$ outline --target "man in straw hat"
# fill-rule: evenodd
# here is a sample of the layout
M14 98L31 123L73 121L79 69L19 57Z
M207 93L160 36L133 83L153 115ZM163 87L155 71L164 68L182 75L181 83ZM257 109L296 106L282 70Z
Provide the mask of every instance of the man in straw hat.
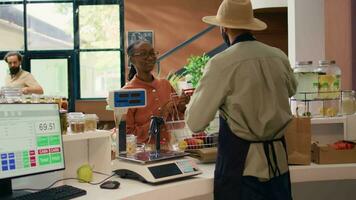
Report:
M290 178L288 168L284 136L286 127L292 118L288 98L295 94L297 84L287 57L282 51L257 41L251 32L266 29L267 25L254 17L251 2L247 0L224 0L220 6L216 16L208 16L203 18L204 22L219 26L224 40L229 47L224 51L213 57L207 64L202 78L191 99L186 112L186 120L188 127L194 132L204 131L219 109L220 113L220 124L218 153L215 172L214 187L214 199L265 200L292 200Z

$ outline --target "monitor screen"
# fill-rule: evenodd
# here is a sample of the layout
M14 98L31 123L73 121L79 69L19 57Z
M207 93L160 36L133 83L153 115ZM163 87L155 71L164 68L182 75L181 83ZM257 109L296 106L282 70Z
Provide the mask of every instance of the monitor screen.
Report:
M0 104L0 179L12 178L22 176L64 169L64 156L59 113L58 104Z

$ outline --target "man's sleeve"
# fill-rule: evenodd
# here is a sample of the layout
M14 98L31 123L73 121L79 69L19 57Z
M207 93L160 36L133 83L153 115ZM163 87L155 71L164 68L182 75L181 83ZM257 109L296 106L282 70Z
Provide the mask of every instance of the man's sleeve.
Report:
M213 59L208 62L204 72L203 76L200 81L199 86L196 88L185 113L186 122L189 128L194 132L199 132L205 130L208 125L214 118L219 108L224 102L225 97L230 89L229 81L232 73L233 72L226 67L220 66L214 62Z
M27 74L25 81L25 85L28 87L41 87L40 85L36 80L33 75L29 73L30 74Z
M292 67L291 69L290 65L288 61L288 67L287 65L288 70L287 79L287 85L288 89L289 97L291 97L296 93L297 87L298 84L293 72Z

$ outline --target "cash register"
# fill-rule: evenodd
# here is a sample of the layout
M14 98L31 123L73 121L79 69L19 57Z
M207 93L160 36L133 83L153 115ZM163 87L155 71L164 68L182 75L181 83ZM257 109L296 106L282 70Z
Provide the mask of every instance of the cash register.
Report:
M80 196L85 195L86 191L81 189L66 185L30 193L25 191L17 191L12 189L12 179L27 176L57 171L65 168L62 138L61 131L60 118L58 104L0 104L0 199L32 199L30 200L43 199L49 200L54 199L71 199Z

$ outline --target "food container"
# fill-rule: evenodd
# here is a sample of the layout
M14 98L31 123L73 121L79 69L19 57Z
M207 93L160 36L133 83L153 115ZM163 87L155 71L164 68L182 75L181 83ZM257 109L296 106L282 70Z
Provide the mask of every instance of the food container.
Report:
M97 128L97 124L99 120L98 116L95 114L85 114L85 131L95 131Z
M322 99L335 99L340 97L341 79L341 72L340 68L336 65L336 62L332 60L333 61L322 60L324 61L319 61L319 64L316 70L318 74L318 87L319 97Z
M300 62L296 62L296 65L294 69L294 74L296 79L298 83L296 95L294 97L295 99L300 100L312 100L316 98L318 90L318 72L317 74L316 69L317 68L312 65L312 61L298 61Z
M68 118L67 116L69 126L70 128L70 132L73 133L83 133L85 130L85 114L76 112L78 113L73 112L75 113L68 113Z
M61 109L68 110L68 99L64 97L62 97L61 100Z
M352 90L344 90L346 91L342 91L341 106L341 113L344 115L350 115L355 113L355 106L354 108L355 100L355 92Z
M62 135L65 135L67 132L68 123L67 118L67 111L63 110L60 110L60 120Z
M137 144L137 140L136 136L132 134L128 134L126 137L126 151L128 155L132 155L136 153Z

